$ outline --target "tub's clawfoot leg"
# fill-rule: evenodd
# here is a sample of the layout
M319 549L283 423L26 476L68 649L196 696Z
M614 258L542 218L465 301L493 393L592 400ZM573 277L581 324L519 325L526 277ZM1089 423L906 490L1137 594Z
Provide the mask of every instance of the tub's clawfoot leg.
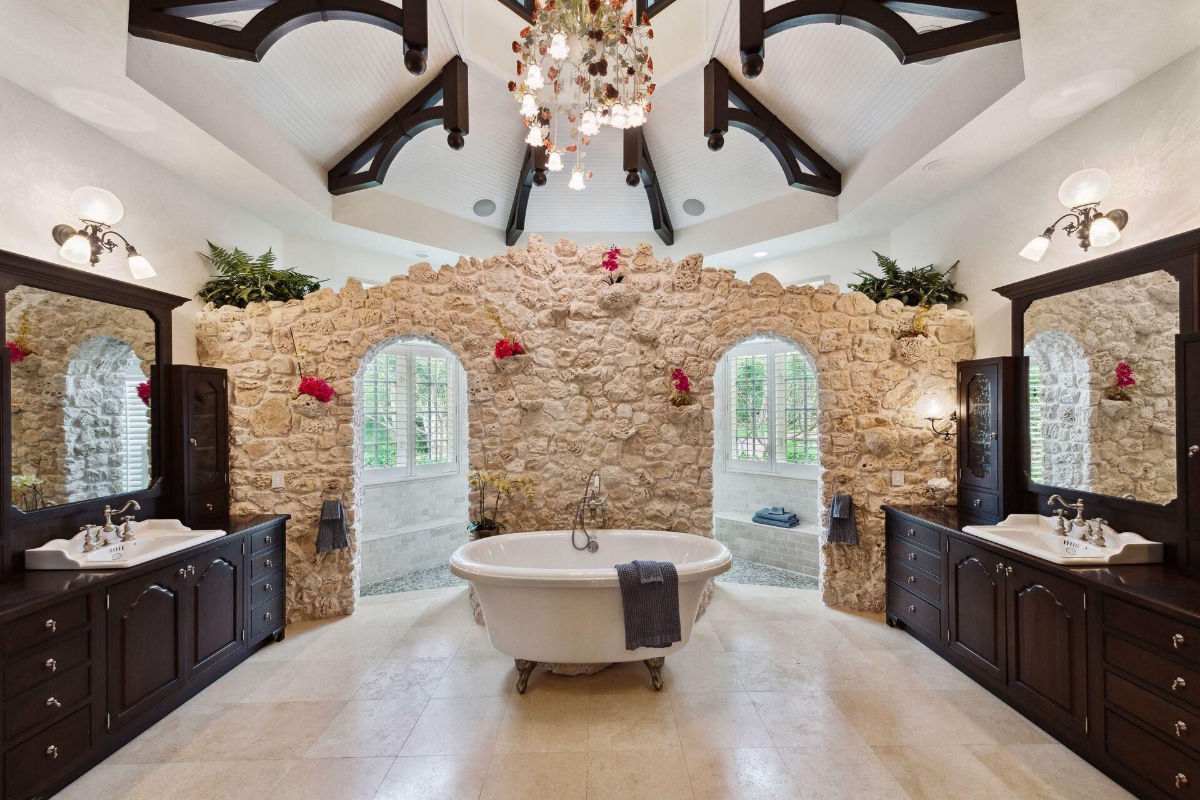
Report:
M518 679L516 685L518 693L523 694L525 693L530 675L539 662L520 659L515 659L515 666L519 673Z
M663 689L662 669L666 660L663 656L644 660L644 663L650 672L653 685L656 691Z

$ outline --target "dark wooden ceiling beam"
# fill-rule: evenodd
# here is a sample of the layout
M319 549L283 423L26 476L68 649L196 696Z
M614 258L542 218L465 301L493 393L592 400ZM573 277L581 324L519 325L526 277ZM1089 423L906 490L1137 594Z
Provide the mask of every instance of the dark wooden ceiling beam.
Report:
M1020 37L1016 0L930 0L923 2L908 0L793 0L765 11L764 0L739 0L740 45L742 72L749 79L761 74L764 64L766 38L796 27L815 24L847 25L871 34L888 46L901 63L908 64L946 56L977 48L1015 40ZM901 12L927 15L962 21L960 24L918 34L909 22L900 16Z
M623 165L627 175L627 184L632 187L643 186L646 192L651 214L653 229L666 245L672 245L674 241L674 233L668 210L643 132L643 127L623 129Z
M545 146L533 146L527 144L520 170L517 186L508 221L505 240L508 246L516 244L526 227L526 214L530 195L534 186L544 186L547 180L546 175L549 153Z
M465 137L469 132L468 77L467 65L456 55L443 69L439 75L428 83L399 110L333 167L328 174L328 187L331 194L338 195L382 185L391 164L402 148L418 134L440 123L447 132L447 143L452 149L459 150L465 145Z
M255 0L232 0L173 2L169 0L133 0L129 13L129 33L135 36L258 63L279 39L293 31L310 24L325 21L355 21L374 25L403 36L405 50L404 63L411 74L423 74L427 66L428 48L427 0L405 0L402 8L382 0L277 0L268 4ZM191 18L246 10L258 10L242 30L221 27Z
M727 69L715 58L704 69L704 126L710 150L718 151L723 147L725 135L731 127L747 131L756 137L775 157L792 187L830 196L837 196L841 191L841 173L784 123L760 101L731 77Z

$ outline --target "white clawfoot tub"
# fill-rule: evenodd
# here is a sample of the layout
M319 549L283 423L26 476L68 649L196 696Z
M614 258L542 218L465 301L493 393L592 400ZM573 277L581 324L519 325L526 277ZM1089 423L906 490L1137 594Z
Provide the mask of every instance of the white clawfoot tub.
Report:
M717 540L694 534L638 530L595 530L600 549L595 553L573 549L570 531L547 531L499 535L471 542L459 548L450 559L451 572L473 584L483 611L489 641L495 649L517 660L519 691L523 692L530 672L537 663L603 663L646 660L657 688L661 688L661 659L686 646L708 580L728 570L733 563L729 550ZM675 563L679 578L679 600L682 640L666 648L626 649L622 600L615 565L638 559Z

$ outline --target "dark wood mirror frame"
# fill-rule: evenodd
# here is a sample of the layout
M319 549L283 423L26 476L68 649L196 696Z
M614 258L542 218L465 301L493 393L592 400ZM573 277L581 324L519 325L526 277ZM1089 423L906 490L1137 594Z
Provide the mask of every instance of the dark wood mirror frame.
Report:
M0 508L6 509L0 525L0 574L6 575L23 569L23 552L53 539L73 535L82 524L101 522L104 505L135 498L142 507L140 518L161 517L170 514L168 483L173 477L163 472L164 465L171 463L171 437L164 435L168 417L166 406L172 396L170 388L172 353L172 311L187 302L186 298L93 274L84 270L67 267L0 250L0 295L23 285L144 311L153 320L155 328L155 363L152 368L151 427L151 486L144 490L81 501L25 513L12 505L11 466L11 366L9 358L0 358L0 417L3 428L0 435ZM0 302L0 328L7 330L7 305Z
M1168 272L1180 282L1180 334L1196 331L1200 297L1200 230L1195 230L995 289L1012 303L1012 351L1014 355L1015 379L1008 399L1015 411L1017 433L1011 478L1015 481L1017 510L1026 513L1043 513L1050 495L1059 493L1071 500L1083 498L1089 517L1103 517L1120 529L1132 530L1166 545L1165 561L1176 562L1183 537L1182 510L1187 499L1181 496L1164 505L1102 495L1036 483L1028 477L1031 446L1028 429L1028 378L1027 361L1024 357L1024 314L1034 301L1158 270ZM1182 410L1185 390L1176 380L1177 407ZM1177 466L1183 470L1182 459L1177 455Z

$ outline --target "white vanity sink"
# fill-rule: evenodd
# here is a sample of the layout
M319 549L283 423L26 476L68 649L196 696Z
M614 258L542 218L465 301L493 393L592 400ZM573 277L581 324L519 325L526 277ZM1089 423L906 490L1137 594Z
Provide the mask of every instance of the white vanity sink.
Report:
M970 525L963 528L964 532L1050 562L1070 566L1158 563L1162 561L1162 545L1134 533L1119 533L1110 527L1104 526L1104 546L1093 545L1080 539L1082 529L1070 528L1066 537L1055 533L1055 518L1037 515L1018 515L1011 516L995 525Z
M118 541L115 533L107 535L109 543L89 552L84 552L84 531L69 539L55 539L40 547L24 551L26 570L54 570L65 569L80 570L129 568L225 535L223 530L193 530L184 526L177 520L145 520L131 523L132 541Z

